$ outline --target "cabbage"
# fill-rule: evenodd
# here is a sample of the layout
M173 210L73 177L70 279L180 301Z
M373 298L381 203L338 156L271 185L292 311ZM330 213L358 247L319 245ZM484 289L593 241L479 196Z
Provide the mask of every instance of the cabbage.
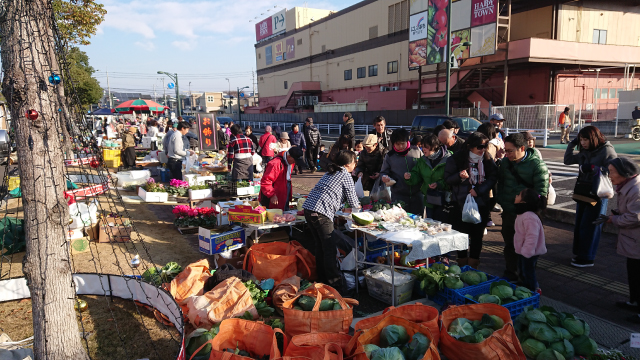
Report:
M562 339L569 340L571 340L573 337L569 331L561 327L559 327L553 326L553 330L554 329L561 335Z
M413 337L411 342L405 347L404 351L404 355L407 360L419 360L423 358L428 349L430 345L430 340L424 335L420 333L415 333Z
M536 360L565 360L564 356L558 352L550 348L548 348L540 353L537 357Z
M561 335L554 329L545 323L537 322L531 322L528 328L529 334L534 338L540 341L547 343L551 343L559 340Z
M471 322L465 318L456 319L449 325L448 332L451 336L455 338L459 338L468 335L474 334L474 329Z
M443 273L446 273L447 269L447 266L441 263L433 263L430 268L434 270L439 271Z
M525 310L516 317L516 324L520 324L524 326L528 326L529 325L529 321L526 316L527 312L526 310Z
M402 352L398 347L390 347L386 348L381 348L377 350L372 351L370 359L373 360L405 360L404 354Z
M484 328L477 331L476 334L480 333L483 337L485 339L489 337L493 334L494 330L493 330L489 328Z
M523 351L528 358L536 359L538 355L543 351L546 350L546 346L541 342L532 338L530 338L521 343Z
M161 272L160 276L161 276L163 283L168 283L172 281L182 270L182 268L178 263L174 262L169 262L162 268L160 272Z
M187 337L186 342L186 352L188 357L191 357L194 353L199 348L208 341L213 339L214 335L208 330L203 328L200 328L195 330ZM197 356L208 356L211 351L211 344L208 344L200 350L197 354Z
M542 312L545 314L546 320L548 324L554 327L558 327L561 326L561 322L560 319L556 313L552 313Z
M386 348L396 346L404 345L409 341L409 336L406 330L403 326L397 325L388 325L382 329L380 336L380 348Z
M484 273L470 270L460 274L460 279L465 283L472 286L480 284L482 282L486 281L486 276L485 276L483 281L482 276Z
M459 289L465 286L464 285L464 284L457 275L449 274L444 278L444 286L450 289Z
M478 343L483 342L485 338L483 336L480 332L476 332L476 333L469 335L467 335L457 339L457 340L468 343Z
M498 330L502 328L503 327L505 323L503 319L498 316L494 315L483 314L482 319L482 324L484 327L488 327L494 330Z
M546 322L546 318L544 314L541 311L537 310L533 310L526 313L526 318L531 322L535 321L540 322Z
M596 343L586 335L582 335L575 337L571 340L571 344L572 344L574 348L575 354L581 356L588 357L596 353L598 347Z
M364 345L364 350L367 358L371 359L371 353L376 350L380 349L377 345L373 344L368 344Z
M447 271L447 273L452 274L460 275L461 273L461 268L457 265L451 265Z
M514 294L513 287L512 289L511 284L503 280L501 280L490 284L490 294L497 296L501 299L511 298Z
M496 304L501 305L502 303L499 297L494 295L487 294L483 294L479 296L477 301L480 303L492 303Z
M564 339L561 341L555 342L550 345L550 348L558 352L564 356L565 358L569 358L570 359L574 357L574 347L568 340Z
M315 306L316 301L317 300L313 298L308 296L301 296L298 300L298 305L305 311L312 311L314 306Z
M569 331L573 336L578 336L582 335L589 336L590 332L589 325L585 321L578 319L566 317L562 322L562 327Z
M523 287L517 287L515 290L514 295L520 300L531 297L532 296L532 292L527 288Z

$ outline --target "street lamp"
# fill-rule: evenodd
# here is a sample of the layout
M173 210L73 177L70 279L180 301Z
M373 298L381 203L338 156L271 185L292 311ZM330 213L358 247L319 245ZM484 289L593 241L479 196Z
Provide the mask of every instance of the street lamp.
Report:
M244 86L246 87L238 88L237 87L237 92L238 110L238 123L240 126L241 122L241 118L240 103L240 91L249 88L249 86Z
M173 74L166 72L161 71L157 71L158 74L163 74L167 76L172 80L175 82L176 95L177 105L177 116L181 116L182 114L179 91L178 75L177 73Z
M447 60L446 73L447 71L446 80L446 92L445 99L446 115L449 116L450 114L450 97L451 91L450 86L451 64L452 51L453 46L449 45L451 46L447 46L447 54L446 58ZM461 46L469 46L473 43L469 42L460 43L455 45L456 47ZM450 45L451 43L451 33L450 24L448 24L448 39ZM451 15L451 5L448 8L449 16L449 20Z
M225 78L228 82L229 87L228 88L228 93L229 97L231 96L230 93L230 80L229 78Z

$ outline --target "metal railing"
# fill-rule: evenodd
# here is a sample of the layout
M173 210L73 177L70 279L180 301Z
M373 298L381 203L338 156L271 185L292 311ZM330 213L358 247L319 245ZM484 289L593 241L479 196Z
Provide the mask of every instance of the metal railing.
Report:
M279 126L284 131L290 131L292 125L297 124L300 128L305 124L301 123L268 122L243 121L239 124L243 127L250 125L254 131L265 128L266 126L270 126L274 129ZM314 124L322 134L332 134L339 135L343 124ZM375 133L374 125L354 125L356 133L365 134ZM403 128L411 128L411 125L407 126L387 126L386 128L392 129Z

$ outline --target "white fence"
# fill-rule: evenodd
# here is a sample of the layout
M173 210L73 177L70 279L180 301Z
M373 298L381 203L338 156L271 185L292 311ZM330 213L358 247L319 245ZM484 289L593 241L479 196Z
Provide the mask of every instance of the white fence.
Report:
M267 125L275 129L275 127L280 126L282 131L290 131L291 127L294 123L259 122L251 121L242 121L242 126L251 125L255 132L259 129L264 129ZM322 134L330 134L339 135L341 130L342 124L320 124L314 123L314 124ZM356 133L367 134L375 132L373 125L354 125ZM392 129L401 128L410 129L411 125L406 126L386 126L386 128ZM302 128L303 124L297 124Z

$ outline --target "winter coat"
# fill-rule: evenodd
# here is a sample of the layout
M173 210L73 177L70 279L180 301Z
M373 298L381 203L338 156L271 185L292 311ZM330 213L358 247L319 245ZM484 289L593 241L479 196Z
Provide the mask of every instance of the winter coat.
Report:
M423 197L418 186L410 186L404 178L404 174L411 171L422 155L421 151L412 147L408 152L406 156L402 156L392 150L385 156L380 174L381 177L386 175L397 182L391 186L392 201L404 201L410 203L406 200ZM423 209L421 205L419 209L414 209L412 213L420 214Z
M361 172L363 173L362 179L364 190L368 190L371 191L374 184L376 180L369 178L376 173L380 173L382 166L384 157L379 145L378 145L374 151L370 153L365 150L360 152L358 162L354 172L356 175Z
M459 137L456 136L456 140L454 144L446 149L448 149L450 151L455 154L456 153L464 150L464 151L468 150L466 146L464 145L465 141Z
M524 189L531 186L537 193L543 196L548 196L549 182L549 172L544 162L534 149L530 148L526 150L526 157L518 163L512 162L506 157L500 161L497 192L497 201L502 207L504 212L511 213L515 213L515 204L514 206L515 197ZM512 173L511 168L517 173L526 184L521 183Z
M444 171L444 181L450 186L452 194L452 201L456 201L462 208L471 189L472 185L469 178L462 180L459 173L465 169L469 174L469 150L456 152L447 159ZM494 186L498 178L498 167L492 159L489 154L485 152L483 162L485 176L483 183L475 185L475 190L478 196L475 199L478 206L489 206L490 202L490 191Z
M258 145L258 139L254 133L249 134L251 135L246 136L251 139L254 145L254 150L257 149Z
M449 185L444 180L444 172L447 159L451 157L452 153L450 151L444 150L443 156L439 159L437 164L433 165L427 157L421 157L411 171L411 176L409 180L406 180L407 184L414 186L420 185L421 192L426 196L429 189L429 185L433 183L437 183L437 188L434 190L445 191L449 191L450 189ZM425 207L432 208L432 204L425 203Z
M636 176L628 181L617 193L618 197L617 200L618 207L617 212L621 215L611 215L610 218L613 224L619 228L617 247L617 254L630 258L640 259L640 176Z
M123 150L132 147L136 148L135 147L135 139L134 135L129 132L123 132L122 136L122 146Z
M268 162L263 176L261 180L261 194L270 199L272 197L276 195L278 199L278 205L269 202L268 209L280 209L285 210L285 205L292 200L291 181L286 181L287 169L282 156L277 156Z
M393 130L385 128L384 132L381 134L376 132L376 137L377 135L379 145L384 155L389 152L392 148L391 140L391 135L393 132Z
M273 134L269 133L264 133L260 138L258 143L259 147L263 147L262 148L260 155L269 157L273 157L275 154L273 150L270 145L277 142L276 138Z
M354 149L355 145L355 129L354 124L355 126L355 120L351 118L344 123L341 129L341 135L346 135L351 137L352 143L350 148Z
M517 216L514 225L515 230L514 241L515 252L527 258L529 258L547 253L544 230L540 218L533 212L529 211Z
M592 150L586 150L579 146L579 152L574 155L574 149L580 142L576 139L569 143L565 152L564 159L564 165L580 164L580 170L578 178L582 180L589 180L591 177L589 173L591 172L591 165L606 169L609 161L617 157L617 155L614 148L609 141L602 145Z
M303 149L306 149L306 144L304 136L302 132L294 133L293 131L289 133L289 138L290 136L289 142L293 145L300 147Z
M306 126L306 124L303 130L305 137L306 144L310 147L314 146L318 146L321 144L322 138L320 132L314 125Z

